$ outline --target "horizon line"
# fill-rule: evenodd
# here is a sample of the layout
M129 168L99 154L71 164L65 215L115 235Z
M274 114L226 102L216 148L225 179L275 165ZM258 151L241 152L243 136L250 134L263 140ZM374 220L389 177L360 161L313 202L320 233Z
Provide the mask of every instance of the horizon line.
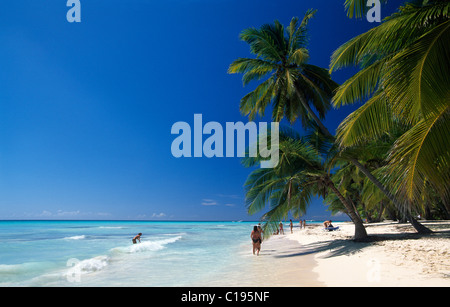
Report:
M97 219L0 219L0 222L7 221L81 221L104 222L115 222L113 221L122 222L128 222L126 221L135 222L237 222L235 223L244 222L252 222L265 223L257 220L156 220L122 219L101 220ZM322 221L320 220L306 219L306 221ZM345 221L335 220L335 222L347 222ZM296 221L300 219L294 219ZM283 221L288 221L287 219ZM276 223L278 222L273 222Z

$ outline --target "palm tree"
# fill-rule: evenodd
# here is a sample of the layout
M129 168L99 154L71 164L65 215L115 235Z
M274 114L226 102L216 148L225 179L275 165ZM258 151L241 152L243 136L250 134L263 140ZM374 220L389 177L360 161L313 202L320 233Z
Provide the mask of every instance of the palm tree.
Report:
M339 168L333 176L335 183L341 191L344 196L351 198L362 215L367 218L368 222L373 221L372 212L378 208L377 219L379 221L384 206L390 202L381 190L374 185L355 165L346 161L345 156L348 152L348 147L343 151L338 151L334 158L341 158L338 164ZM377 142L372 142L363 147L352 148L350 156L358 156L358 158L371 173L378 177L383 177L379 175L385 163L385 158L389 147L389 139L377 140ZM333 203L336 201L330 196L328 202Z
M253 80L268 78L254 90L241 99L240 110L252 120L258 115L262 115L271 102L273 107L272 117L274 121L279 121L284 117L292 123L300 116L304 126L309 126L312 119L326 135L332 136L318 117L323 119L330 106L330 99L338 85L331 79L327 70L313 65L308 64L309 54L306 48L307 40L307 26L309 21L315 14L316 10L308 10L301 22L297 17L292 18L290 24L286 29L278 20L271 24L265 24L258 29L250 28L241 32L240 38L249 44L251 52L256 55L256 58L239 58L230 65L228 73L242 73L244 86ZM318 112L319 117L313 112L312 107Z
M294 17L286 29L277 21L273 24L263 25L260 29L252 28L244 30L240 35L241 39L249 44L251 52L256 55L256 58L239 58L230 65L228 73L242 73L244 86L253 80L267 79L261 83L251 92L241 99L240 110L252 120L258 115L262 115L271 102L273 107L272 120L279 121L285 116L292 124L300 115L302 123L305 127L317 125L322 133L331 140L335 138L323 124L320 119L324 117L326 112L330 107L330 100L337 85L331 78L328 72L322 68L307 63L309 56L306 46L307 40L307 24L317 11L308 10L302 21ZM394 202L395 200L390 192L354 157L348 157L349 161L359 168L374 184ZM418 232L426 232L426 229L409 217ZM310 104L317 110L319 117L313 111Z
M355 225L354 240L363 240L368 236L359 214L355 210L354 204L348 199L344 197L334 183L330 171L331 166L326 162L326 158L321 155L321 150L307 141L308 137L302 137L292 131L281 131L279 145L280 158L277 167L271 169L265 168L256 169L250 174L245 183L246 195L246 203L249 214L254 214L262 210L269 204L270 209L262 218L266 221L265 230L285 218L290 212L294 211L294 215L304 214L313 196L320 196L324 198L331 193L335 195L342 205L344 209ZM261 162L261 157L247 157L243 159L243 164L249 168Z
M367 100L364 105L347 117L341 124L337 132L337 142L341 148L364 144L389 132L400 124L409 129L394 142L389 154L386 179L390 179L387 184L398 189L395 199L404 199L404 210L410 212L412 203L420 201L423 194L424 181L429 182L447 205L450 197L450 151L448 145L450 141L450 54L448 42L450 41L450 2L444 0L410 1L400 8L398 12L387 18L378 26L352 39L337 49L331 58L330 73L345 66L360 66L361 70L339 87L333 99L334 107Z

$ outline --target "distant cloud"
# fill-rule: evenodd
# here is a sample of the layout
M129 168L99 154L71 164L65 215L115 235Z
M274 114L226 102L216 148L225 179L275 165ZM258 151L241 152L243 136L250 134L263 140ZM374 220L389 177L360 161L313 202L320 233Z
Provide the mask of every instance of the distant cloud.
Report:
M24 212L23 217L28 218L35 218L42 219L40 218L51 219L58 219L79 218L83 218L106 217L111 216L111 213L101 212L82 212L78 210L74 211L70 211L58 210L56 212L52 212L47 210L43 210L42 212L38 213L25 213Z
M219 206L220 204L217 200L213 199L202 199L201 205L206 206ZM234 199L239 197L236 195L232 195L218 194L217 196L221 197L232 198ZM236 205L236 204L229 202L222 205L230 207L235 207Z
M36 214L37 217L62 217L75 216L80 215L80 211L69 211L57 210L56 214L46 210L44 210L40 213ZM28 214L29 216L33 216L33 214Z
M201 205L206 206L215 206L219 204L214 200L212 199L203 199Z
M52 213L49 211L45 210L43 211L39 214L36 215L39 217L47 217L52 216Z
M55 215L60 217L75 216L80 215L80 211L66 211L58 210L56 214Z
M166 216L166 214L161 212L162 213L156 214L158 213L153 213L152 216L152 218L161 218Z

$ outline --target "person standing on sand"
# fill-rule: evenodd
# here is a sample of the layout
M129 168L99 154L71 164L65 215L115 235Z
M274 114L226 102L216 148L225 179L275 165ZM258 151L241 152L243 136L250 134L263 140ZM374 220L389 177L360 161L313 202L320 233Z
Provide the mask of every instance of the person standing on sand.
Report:
M284 235L283 223L281 221L279 224L279 233Z
M139 240L139 244L141 242L140 239L140 238L142 235L142 233L139 233L139 234L135 236L132 240L133 244L136 244L137 243L136 240Z
M290 220L290 225L291 235L293 232L293 223L291 218Z
M253 255L255 255L255 250L257 255L259 256L259 254L261 247L262 240L261 239L261 234L258 230L258 226L254 226L252 233L251 231L251 236L253 247Z

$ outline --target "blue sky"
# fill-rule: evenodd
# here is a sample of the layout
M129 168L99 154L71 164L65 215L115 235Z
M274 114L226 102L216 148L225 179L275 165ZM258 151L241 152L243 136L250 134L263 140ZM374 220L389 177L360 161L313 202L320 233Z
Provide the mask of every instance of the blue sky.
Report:
M0 40L0 219L139 219L192 220L252 220L260 216L248 217L244 205L243 184L250 171L241 165L239 158L173 158L170 146L175 137L170 128L177 120L192 123L195 112L203 115L203 121L232 122L249 121L239 113L239 100L255 87L255 83L242 87L241 76L227 74L228 65L236 58L251 56L247 45L237 37L242 30L278 20L287 25L293 16L302 17L308 8L319 9L310 25L310 63L327 68L331 54L340 44L374 26L366 20L351 20L346 17L342 0L185 0L154 1L150 0L81 0L81 23L69 23L66 19L66 0L18 0L0 2ZM333 132L341 120L356 107L329 111L325 124ZM313 201L306 218L322 218L328 215L321 201ZM333 77L339 84L355 71L347 70L334 73ZM383 18L393 8L382 7Z

